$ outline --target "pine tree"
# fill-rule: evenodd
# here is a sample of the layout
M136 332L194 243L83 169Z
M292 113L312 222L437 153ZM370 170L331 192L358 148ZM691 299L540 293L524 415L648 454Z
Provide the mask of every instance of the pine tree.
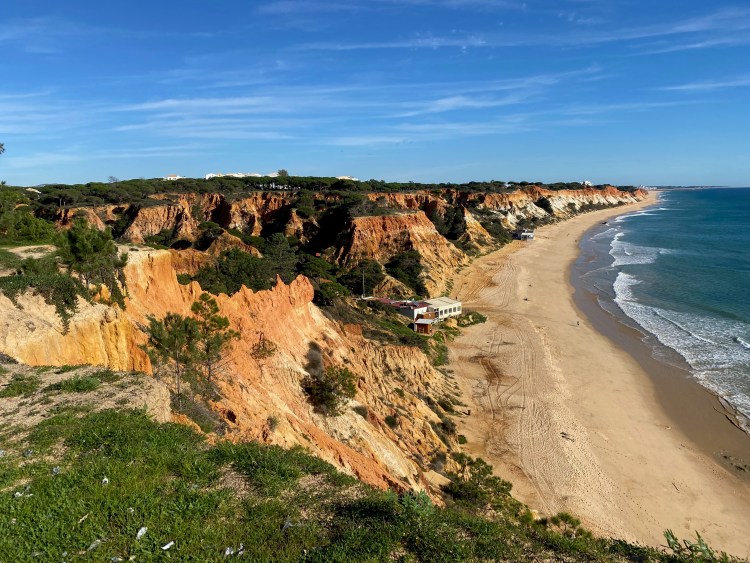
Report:
M181 402L181 383L186 372L192 369L198 352L197 345L199 334L198 324L194 319L174 313L167 313L162 322L150 316L149 321L147 351L152 362L162 369L173 364L177 394Z
M89 225L85 219L76 219L70 229L61 234L58 243L60 248L59 253L63 263L69 267L71 272L76 273L87 288L92 283L104 284L109 290L113 300L124 307L124 298L119 284L124 285L123 269L127 261L127 254L119 254L110 230L101 231Z
M208 381L212 381L213 377L225 365L224 353L231 340L239 338L239 333L229 328L230 324L228 318L218 315L219 309L216 300L207 293L203 293L190 309L194 313L197 330L196 355L197 360L203 367L204 373Z

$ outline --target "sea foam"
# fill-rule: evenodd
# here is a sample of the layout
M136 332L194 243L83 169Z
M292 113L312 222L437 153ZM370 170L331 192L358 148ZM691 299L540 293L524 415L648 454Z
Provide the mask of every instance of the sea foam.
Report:
M747 384L745 370L750 363L750 345L744 337L750 338L750 324L740 321L703 316L691 313L674 311L640 303L634 293L634 289L640 282L634 275L619 271L614 283L615 302L624 313L664 345L678 353L686 361L694 375L708 388L727 399L746 417L750 417L750 397L744 391Z
M660 254L667 254L671 250L664 248L658 248L634 245L621 240L625 233L619 231L612 240L609 254L614 258L613 267L635 264L650 264L655 262Z

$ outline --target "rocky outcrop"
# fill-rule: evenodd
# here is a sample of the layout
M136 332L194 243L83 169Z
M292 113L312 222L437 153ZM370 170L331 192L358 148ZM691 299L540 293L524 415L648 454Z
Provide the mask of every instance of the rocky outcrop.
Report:
M123 240L136 243L142 243L150 237L168 231L172 236L188 240L192 240L197 232L197 221L180 205L170 204L168 205L156 205L132 209L128 211L134 218L127 227L122 235Z
M72 226L74 220L79 217L84 218L90 224L101 230L115 223L120 215L125 211L126 207L117 205L107 205L103 206L61 208L57 210L52 219L59 228L66 229Z
M334 258L345 267L351 267L366 259L372 259L385 264L394 256L405 251L415 250L420 253L422 264L425 269L423 281L430 295L438 295L445 291L447 282L459 266L467 263L469 259L466 255L438 233L434 225L421 210L411 213L399 213L381 216L360 217L352 219L345 237L345 242L338 250Z
M71 322L69 330L65 331L53 305L46 304L40 296L27 294L18 297L18 307L6 297L0 294L0 350L22 362L33 365L72 365L85 363L104 365L116 370L134 370L145 371L151 369L147 356L137 346L144 341L142 335L126 314L119 309L99 303L92 304L79 299L78 311Z
M476 218L471 214L469 210L464 207L462 211L465 224L465 233L460 237L459 242L472 245L479 251L485 251L493 248L496 246L493 238Z

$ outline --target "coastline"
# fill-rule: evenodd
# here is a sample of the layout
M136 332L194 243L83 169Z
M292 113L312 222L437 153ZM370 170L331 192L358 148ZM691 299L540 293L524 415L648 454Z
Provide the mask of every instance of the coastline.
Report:
M450 345L451 361L447 368L453 371L471 415L461 419L458 430L469 439L465 449L495 466L497 474L513 483L515 496L544 515L568 510L594 532L650 545L664 545L662 532L669 527L680 537L693 537L696 529L713 547L746 558L750 550L750 485L716 455L720 450L737 455L750 449L750 438L731 423L716 396L682 373L663 374L663 364L652 365L636 330L625 327L600 309L593 296L576 294L570 278L572 268L579 255L578 244L583 234L602 221L654 204L654 193L638 204L592 212L537 230L537 240L527 244L516 242L478 259L455 279L454 294L469 309L476 309L488 317L487 323L471 327Z

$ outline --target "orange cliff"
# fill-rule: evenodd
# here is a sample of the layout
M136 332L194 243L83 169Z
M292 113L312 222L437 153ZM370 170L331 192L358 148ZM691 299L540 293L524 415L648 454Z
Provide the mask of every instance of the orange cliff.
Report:
M365 259L373 259L381 263L386 263L395 255L405 251L416 250L421 254L421 262L424 267L423 281L430 295L438 295L446 290L448 281L458 267L467 263L469 259L465 254L441 235L422 210L409 213L398 213L390 215L357 217L351 220L344 245L337 251L335 258L343 265L351 267Z
M368 483L381 487L412 488L426 485L421 470L437 453L446 453L446 446L431 428L440 421L422 397L440 398L451 390L445 376L435 370L417 348L384 345L364 339L354 327L344 327L324 316L312 302L313 289L308 279L301 276L288 285L279 282L273 290L254 292L245 288L232 296L218 295L220 311L241 335L229 352L227 369L217 380L221 398L212 407L226 419L231 440L259 440L284 446L300 445ZM190 306L202 291L197 283L179 285L169 251L140 251L130 251L126 272L128 295L125 311L99 304L81 303L66 335L51 306L34 296L22 296L20 310L0 295L0 351L32 365L93 364L152 372L152 367L140 346L147 338L143 331L149 316L161 317L170 311L189 315ZM366 417L349 408L338 418L325 417L314 412L300 387L311 348L318 347L325 365L345 365L358 377L357 394L351 405L366 406ZM270 357L262 357L254 352L262 340L276 348ZM388 415L398 417L398 427L392 430L384 421Z
M633 192L622 191L610 186L603 189L588 188L577 190L550 190L534 186L530 186L522 190L518 190L508 193L463 193L461 199L463 203L473 202L479 208L501 213L507 226L513 228L523 219L539 219L548 217L559 218L569 217L586 206L612 206L640 201L646 196L646 192L640 189ZM548 202L548 208L539 205L542 200Z

